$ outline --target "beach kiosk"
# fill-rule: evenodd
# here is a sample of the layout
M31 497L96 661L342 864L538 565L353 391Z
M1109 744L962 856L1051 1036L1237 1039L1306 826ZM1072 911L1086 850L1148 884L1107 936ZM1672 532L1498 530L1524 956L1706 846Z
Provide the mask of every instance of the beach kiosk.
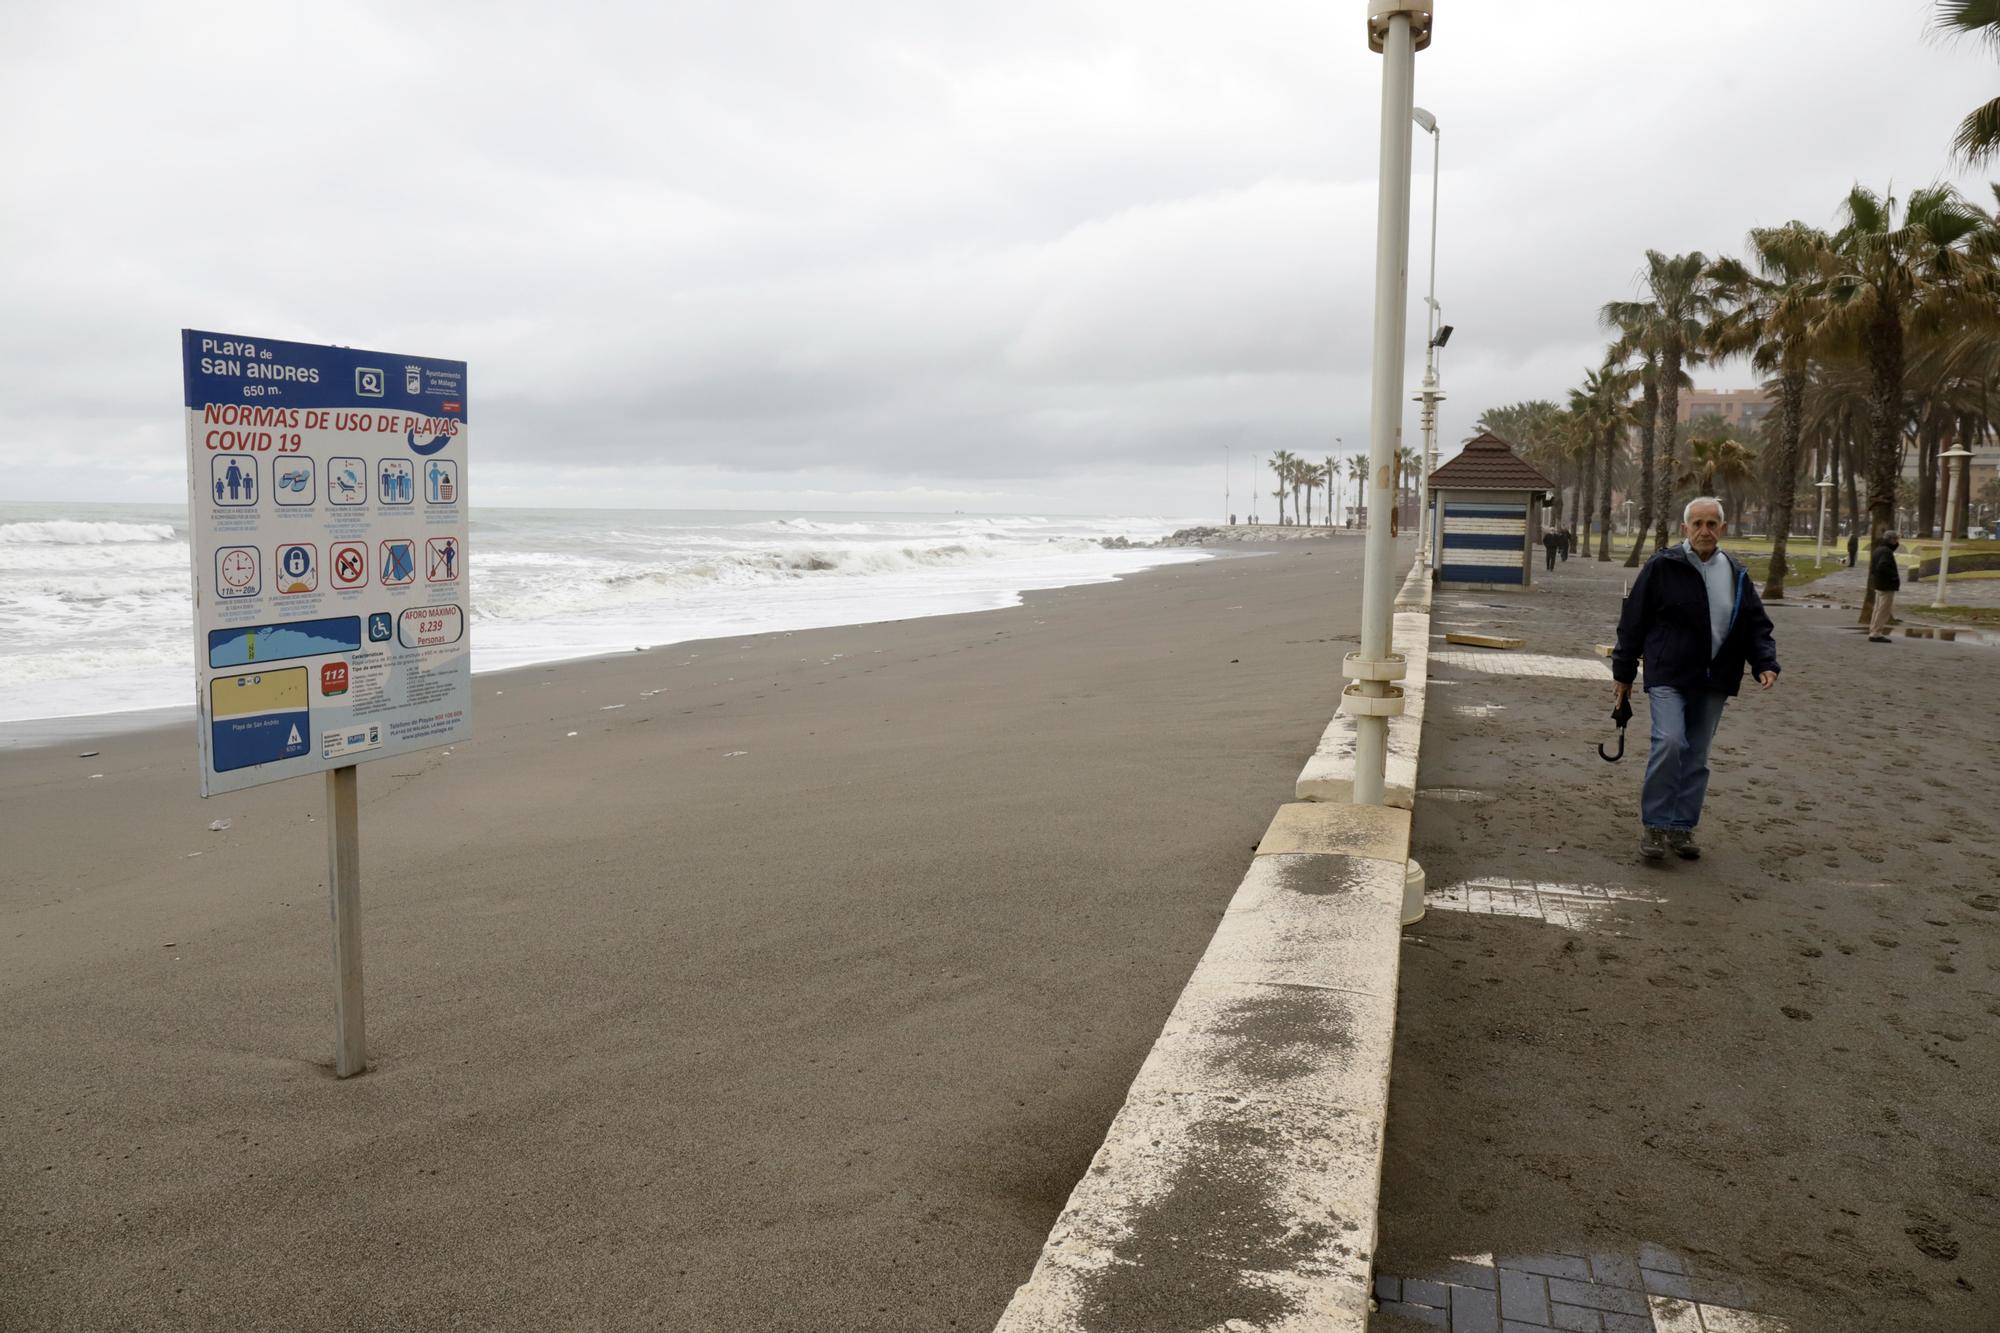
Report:
M1439 587L1526 587L1531 584L1541 508L1554 490L1554 483L1517 455L1508 443L1488 431L1467 442L1460 454L1430 473L1432 564Z

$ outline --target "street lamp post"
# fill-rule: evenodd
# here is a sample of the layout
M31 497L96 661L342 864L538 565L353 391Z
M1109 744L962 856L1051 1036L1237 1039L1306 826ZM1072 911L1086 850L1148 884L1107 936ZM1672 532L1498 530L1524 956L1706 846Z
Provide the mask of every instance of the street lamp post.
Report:
M1436 248L1441 146L1441 130L1434 115L1422 107L1412 107L1412 117L1415 123L1432 136L1434 151L1429 274L1426 361L1422 390L1415 398L1422 404L1421 421L1424 438L1421 475L1419 481L1419 560L1426 569L1431 566L1434 523L1430 514L1428 479L1436 464L1436 428L1437 404L1446 398L1439 388L1436 366L1436 351L1450 338L1450 326L1441 325L1441 309L1435 295Z
M1353 682L1343 690L1342 707L1355 719L1356 735L1352 802L1374 806L1384 802L1389 717L1403 712L1402 690L1391 683L1403 677L1405 663L1392 654L1393 558L1390 523L1394 505L1393 481L1398 447L1404 374L1414 67L1415 52L1430 45L1433 0L1369 0L1369 47L1383 56L1368 490L1360 652L1345 657L1342 671Z
M1820 511L1817 530L1815 568L1823 567L1823 552L1826 533L1826 524L1828 493L1835 484L1828 474L1823 474L1822 479L1814 485L1820 490Z
M1946 503L1942 534L1942 545L1936 592L1931 607L1944 609L1948 604L1948 583L1951 548L1956 514L1956 495L1970 480L1964 474L1965 463L1957 470L1947 472ZM1953 449L1938 454L1939 460L1958 460L1972 458L1972 451L1957 443Z

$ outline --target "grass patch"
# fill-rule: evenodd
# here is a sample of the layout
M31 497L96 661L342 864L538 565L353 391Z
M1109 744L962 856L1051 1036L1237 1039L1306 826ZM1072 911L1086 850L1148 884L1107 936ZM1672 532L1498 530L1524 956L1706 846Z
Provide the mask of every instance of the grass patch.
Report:
M1990 607L1923 607L1911 609L1913 615L1920 614L1925 620L1945 620L1963 624L2000 626L2000 608Z
M1802 560L1795 545L1787 552L1787 571L1785 583L1787 596L1823 577L1845 568L1844 553L1839 560L1833 559L1830 552L1826 565L1816 568L1809 553ZM1763 552L1746 550L1736 543L1727 543L1726 548L1744 564L1755 584L1761 590L1769 576L1771 560L1768 544Z

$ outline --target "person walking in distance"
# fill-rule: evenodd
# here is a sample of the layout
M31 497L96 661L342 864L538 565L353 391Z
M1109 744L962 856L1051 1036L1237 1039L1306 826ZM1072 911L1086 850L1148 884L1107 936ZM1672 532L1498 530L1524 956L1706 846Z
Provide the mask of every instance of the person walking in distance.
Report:
M1546 555L1546 567L1549 571L1556 567L1558 538L1555 530L1552 528L1544 531L1542 539Z
M1857 529L1851 528L1847 540L1847 564L1851 569L1857 562L1857 558L1859 538Z
M1899 534L1892 529L1884 534L1881 543L1872 554L1869 581L1875 598L1868 636L1870 642L1892 642L1888 630L1892 622L1895 597L1900 587L1900 570L1895 558L1899 543Z
M1726 526L1722 503L1714 497L1698 497L1686 505L1682 526L1685 541L1657 552L1642 569L1623 603L1612 660L1615 705L1626 702L1643 659L1650 717L1650 750L1641 789L1642 859L1659 862L1670 849L1684 861L1701 856L1694 837L1709 780L1708 752L1727 700L1738 693L1747 662L1762 690L1775 687L1779 673L1772 623L1744 566L1719 548Z

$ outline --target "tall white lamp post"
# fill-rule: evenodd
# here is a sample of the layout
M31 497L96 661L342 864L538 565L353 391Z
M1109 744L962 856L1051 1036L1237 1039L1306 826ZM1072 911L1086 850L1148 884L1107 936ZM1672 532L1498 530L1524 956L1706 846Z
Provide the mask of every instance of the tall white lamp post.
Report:
M1343 690L1342 707L1355 719L1356 739L1352 802L1375 806L1384 803L1389 718L1403 711L1401 689L1392 683L1404 676L1405 663L1391 652L1394 571L1390 523L1393 516L1395 460L1400 442L1404 361L1415 52L1430 45L1433 0L1369 0L1368 37L1370 48L1383 55L1368 487L1360 652L1345 656L1342 671L1353 682Z
M1942 545L1936 592L1931 607L1944 609L1948 604L1948 585L1950 554L1956 515L1956 495L1969 479L1963 477L1963 469L1970 464L1962 464L1960 468L1947 471L1946 505L1942 531ZM1961 443L1938 455L1940 460L1959 460L1972 458L1972 452Z
M1823 474L1822 479L1814 485L1820 490L1820 511L1817 530L1815 564L1816 568L1823 567L1823 553L1826 531L1828 493L1835 484L1828 474Z
M1435 116L1424 108L1414 107L1411 112L1414 122L1432 136L1434 151L1429 275L1426 362L1422 390L1414 399L1422 404L1421 423L1424 438L1419 486L1419 561L1427 568L1431 566L1434 523L1430 513L1428 478L1436 466L1436 428L1437 406L1447 396L1440 390L1436 369L1436 351L1450 338L1451 328L1441 324L1441 309L1435 295L1439 164L1441 152L1441 132Z

